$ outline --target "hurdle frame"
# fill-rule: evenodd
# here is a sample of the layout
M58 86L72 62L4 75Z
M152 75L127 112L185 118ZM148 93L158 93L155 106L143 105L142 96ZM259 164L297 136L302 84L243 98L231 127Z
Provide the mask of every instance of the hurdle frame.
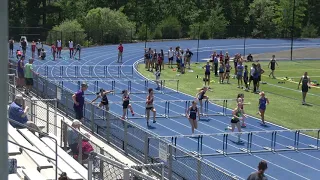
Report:
M109 78L107 77L114 78L118 78L131 77L131 79L134 75L134 65L98 65L100 66L99 67L103 66L103 75L94 75L95 69L98 66L94 65L49 65L51 66L45 65L36 65L35 64L34 69L42 70L43 68L44 72L43 73L46 78L97 78ZM58 76L49 76L49 67L52 68L57 68L59 71ZM82 71L80 70L85 67L89 68L87 69L88 73L84 73L89 75L82 76L84 75L80 75ZM131 67L130 73L129 74L125 72L124 72L122 67ZM113 74L109 72L109 68L113 68L117 69L117 71L116 75ZM74 73L69 74L67 77L66 73L68 68L72 68ZM100 74L100 73L101 72L97 73Z
M224 156L240 154L247 154L251 155L257 153L264 153L269 152L274 154L279 152L290 151L295 151L297 152L307 150L316 150L316 151L320 150L319 144L320 138L320 129L297 129L293 130L282 130L262 131L240 132L217 133L209 134L182 135L168 136L164 136L148 137L151 139L155 138L162 139L167 142L171 144L172 146L177 147L178 138L182 138L197 139L197 152L192 151L188 151L189 153L201 158L207 156ZM206 154L202 153L203 145L203 137L217 137L219 136L223 136L222 145L222 149L215 149L216 153ZM253 134L266 133L271 134L270 146L266 146L259 150L252 150L253 138ZM229 152L228 147L229 136L236 136L239 135L245 135L245 139L247 140L246 148L239 148L239 151ZM277 148L277 134L281 132L289 132L294 133L295 138L293 140L293 146L286 146L286 148ZM311 144L308 145L308 148L299 148L300 138L301 135L311 138L308 135L300 133L302 132L316 132L318 137L312 138L315 142L316 140L315 145ZM173 152L175 158L184 158L190 156L175 156L175 153ZM281 145L284 146L286 145Z

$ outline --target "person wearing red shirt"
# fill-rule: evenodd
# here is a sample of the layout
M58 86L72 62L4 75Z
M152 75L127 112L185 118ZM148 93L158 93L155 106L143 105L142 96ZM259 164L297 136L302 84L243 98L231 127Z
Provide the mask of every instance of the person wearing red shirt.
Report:
M82 149L82 162L83 164L87 162L88 162L89 154L93 151L95 150L93 148L89 141L90 139L90 134L88 133L84 133L85 137L83 137L81 145ZM74 159L78 159L79 154L77 155L73 155ZM78 148L79 150L79 146L78 144Z
M53 56L53 60L55 60L56 54L56 46L53 44L52 43L51 50Z
M121 43L120 44L118 47L118 61L116 62L121 63L122 63L123 47Z
M31 47L32 54L32 58L34 58L36 48L36 44L33 40L32 42Z

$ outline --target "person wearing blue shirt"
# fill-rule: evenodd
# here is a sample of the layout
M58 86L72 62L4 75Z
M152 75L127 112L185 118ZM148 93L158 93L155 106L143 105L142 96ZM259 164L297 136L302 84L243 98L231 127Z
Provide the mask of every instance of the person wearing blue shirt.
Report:
M17 94L15 97L14 101L10 104L8 111L9 120L10 119L16 121L17 123L10 121L11 126L12 126L15 128L21 129L26 128L30 128L29 130L33 132L37 131L41 131L39 129L33 122L29 121L28 120L27 114L29 109L29 107L24 105L25 104L25 100L21 94ZM21 123L23 125L20 125ZM19 122L20 124L18 124Z

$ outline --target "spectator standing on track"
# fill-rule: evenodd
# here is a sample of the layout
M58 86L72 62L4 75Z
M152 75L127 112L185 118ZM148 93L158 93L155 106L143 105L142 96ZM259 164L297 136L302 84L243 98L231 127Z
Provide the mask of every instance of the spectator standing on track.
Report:
M81 120L79 121L83 122L83 109L85 101L84 94L84 93L88 88L88 86L84 81L81 85L81 89L74 94L73 94L72 98L74 103L73 109L74 108L76 118L75 116L75 119Z
M11 126L15 127L13 128L21 129L26 128L16 123L25 124L28 128L31 128L30 131L34 133L36 131L40 131L40 130L33 122L28 120L27 114L29 110L29 106L25 106L25 100L22 95L23 94L16 94L15 97L14 101L9 105L8 114L9 118L17 122L18 123L10 122Z
M273 55L271 60L270 61L268 65L268 69L270 66L271 72L269 75L269 78L272 74L272 78L275 79L274 73L275 69L275 65L279 66L278 65L278 64L275 58L275 55Z
M218 75L218 71L219 61L217 55L218 54L214 51L212 55L210 56L212 59L212 64L213 62L212 67L214 67L213 70L215 74L216 78Z
M24 71L25 75L24 73L26 87L25 91L26 95L29 95L29 93L33 86L33 74L37 74L37 75L39 74L33 71L33 67L32 65L34 61L33 59L29 59L29 61L26 65L25 63Z
M36 45L36 44L33 40L31 46L32 57L33 59L35 55Z
M122 63L123 52L124 48L121 42L118 47L118 61L116 62L121 63Z
M22 49L23 55L26 55L27 43L25 39L23 38L20 43L21 43L21 47Z
M78 148L77 150L78 144L79 134L80 128L82 124L79 120L75 119L76 120L73 120L71 127L73 128L69 127L68 126L67 133L68 137L67 137L69 148L71 149L72 155L77 155L78 153Z
M81 51L81 47L82 48L80 44L77 44L76 46L76 50L73 56L75 57L78 51L79 56L78 60L80 60ZM77 59L76 57L75 59Z
M43 46L40 39L39 38L36 44L36 46L38 53L38 57L40 58L41 57L40 54L43 48Z
M186 67L188 64L188 69L192 68L191 67L190 63L191 65L191 59L193 55L193 54L188 48L185 53L185 65Z
M53 61L55 61L56 53L56 45L55 47L54 42L51 47L51 52L53 57Z
M171 46L170 49L168 51L168 60L169 62L168 67L169 65L172 69L173 67L172 66L173 62L173 58L175 53L173 49L172 48Z
M57 58L61 58L61 56L62 44L61 39L58 39L56 44L57 48Z
M72 40L70 39L68 43L69 47L70 60L73 56L74 52L74 45Z
M9 41L9 54L12 58L13 56L14 42L13 38L12 37Z
M40 54L41 61L42 59L43 61L46 57L46 52L42 47Z
M243 67L242 62L239 61L237 67L236 66L237 70L237 76L238 84L238 88L243 88L243 77L244 65Z
M18 76L17 83L17 88L23 88L25 84L25 80L24 67L25 66L24 61L25 57L23 55L18 62L17 67L17 72Z
M258 167L258 171L256 172L251 173L251 175L246 179L249 180L267 180L267 178L264 174L268 167L267 166L267 162L263 160L259 163Z
M261 63L257 63L257 68L258 76L257 91L258 93L260 91L259 86L260 88L261 75L265 72L262 68L260 64Z
M308 93L308 89L310 88L310 84L311 82L310 77L309 77L307 72L305 72L303 76L301 78L298 85L298 89L299 89L301 82L302 84L302 88L301 86L302 92L302 105L305 105L306 103L305 101L307 93Z

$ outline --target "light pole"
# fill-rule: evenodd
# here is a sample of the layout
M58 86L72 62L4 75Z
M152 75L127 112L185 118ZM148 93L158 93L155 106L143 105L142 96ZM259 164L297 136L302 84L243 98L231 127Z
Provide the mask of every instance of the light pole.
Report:
M290 58L292 62L293 59L293 47L294 35L294 31L295 17L295 13L296 7L295 9L296 0L293 0L293 7L292 14L293 12L292 16L292 20L291 31L291 54Z

